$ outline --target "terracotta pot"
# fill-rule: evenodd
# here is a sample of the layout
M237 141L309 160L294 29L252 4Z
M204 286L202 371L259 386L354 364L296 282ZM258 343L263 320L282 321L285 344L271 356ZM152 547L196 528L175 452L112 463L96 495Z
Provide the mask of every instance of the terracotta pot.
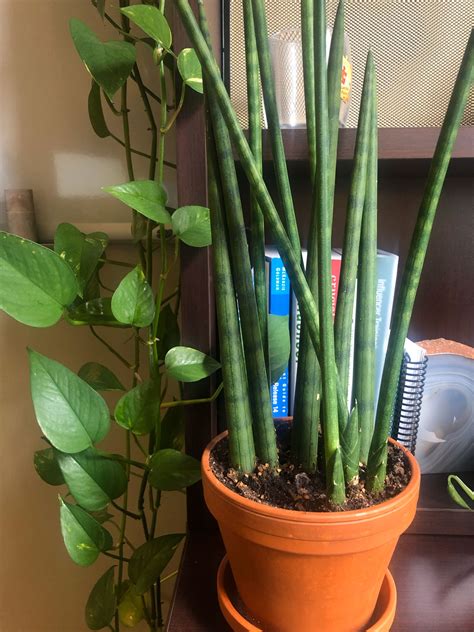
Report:
M241 602L229 564L226 554L219 567L217 578L217 590L219 605L226 620L234 632L266 632L256 623L251 621L250 617L246 615L245 608ZM389 570L386 572L372 617L365 632L389 632L395 616L397 596L395 583Z
M209 458L213 446L227 435L223 432L210 443L203 454L202 467L204 494L209 509L218 522L238 592L247 612L258 621L264 632L357 632L366 630L371 620L388 566L399 537L411 523L415 515L420 483L420 470L413 456L398 444L406 452L411 468L411 479L408 485L398 496L368 509L333 513L300 512L271 507L243 498L220 483L210 469Z

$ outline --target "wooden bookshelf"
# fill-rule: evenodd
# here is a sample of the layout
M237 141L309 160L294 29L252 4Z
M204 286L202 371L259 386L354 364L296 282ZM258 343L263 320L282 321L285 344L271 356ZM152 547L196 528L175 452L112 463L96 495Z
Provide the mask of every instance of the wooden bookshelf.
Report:
M380 128L378 136L379 144L379 160L429 160L433 155L439 134L440 128ZM306 129L302 128L282 129L286 156L289 161L307 161L308 155ZM465 126L460 129L453 154L453 160L474 158L474 126ZM352 159L354 151L357 129L341 129L339 137L338 159L343 161ZM271 159L270 141L268 131L264 129L263 138L263 152L265 161Z

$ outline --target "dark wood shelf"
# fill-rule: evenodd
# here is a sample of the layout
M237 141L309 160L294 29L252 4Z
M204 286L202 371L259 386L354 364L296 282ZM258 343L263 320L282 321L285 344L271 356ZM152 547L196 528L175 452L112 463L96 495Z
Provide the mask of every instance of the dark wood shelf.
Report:
M473 630L474 604L472 597L474 538L449 536L417 535L403 535L400 540L390 565L397 587L397 612L391 632L469 632ZM224 554L224 548L218 531L195 531L188 536L169 617L167 632L231 632L219 610L216 591L216 575L218 566Z
M406 632L410 630L424 630L432 632L471 632L474 619L474 604L469 589L474 577L472 561L474 554L474 513L460 508L451 500L446 487L447 474L428 474L422 476L420 495L416 517L408 531L400 540L391 563L390 568L397 584L398 600L397 613L392 632ZM225 632L230 631L221 614L217 603L216 586L216 575L218 566L224 554L224 547L215 523L212 529L191 531L183 555L168 624L167 632ZM471 487L474 480L474 472L459 473Z
M432 157L441 128L379 128L379 160L428 160ZM308 156L307 147L306 129L302 128L295 129L283 129L283 140L288 161L307 161ZM474 126L465 126L460 129L453 154L453 159L465 159L474 158ZM353 156L357 129L340 129L338 156L339 160L351 160ZM268 131L264 129L263 140L263 148L264 160L271 160L270 142Z

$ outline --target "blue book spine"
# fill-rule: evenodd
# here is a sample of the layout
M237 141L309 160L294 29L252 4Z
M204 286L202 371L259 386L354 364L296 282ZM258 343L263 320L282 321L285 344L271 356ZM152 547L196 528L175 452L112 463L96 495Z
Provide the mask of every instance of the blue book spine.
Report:
M378 251L377 258L377 280L376 303L376 336L375 347L376 353L375 376L375 400L377 405L378 400L383 370L389 335L391 318L394 298L398 264L398 256L384 251Z
M290 282L284 265L276 250L272 249L267 249L266 256L268 283L268 310L269 314L289 317L290 303ZM283 417L288 415L289 391L289 372L287 366L285 370L278 380L271 387L271 393L272 413L274 418L279 417Z

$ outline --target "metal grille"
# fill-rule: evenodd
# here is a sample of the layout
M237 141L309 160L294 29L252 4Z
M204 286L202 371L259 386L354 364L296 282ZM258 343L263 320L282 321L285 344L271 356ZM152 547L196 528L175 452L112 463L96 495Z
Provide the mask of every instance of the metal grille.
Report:
M351 103L347 126L356 128L365 61L368 49L372 49L377 67L379 127L434 127L441 126L455 79L474 19L474 0L345 0L346 30L350 40L353 67ZM246 80L242 0L229 0L230 6L229 53L231 98L242 126L247 128ZM300 26L300 0L266 0L269 33ZM474 90L472 89L463 120L463 125L474 125ZM328 24L332 26L337 6L336 0L327 0Z

